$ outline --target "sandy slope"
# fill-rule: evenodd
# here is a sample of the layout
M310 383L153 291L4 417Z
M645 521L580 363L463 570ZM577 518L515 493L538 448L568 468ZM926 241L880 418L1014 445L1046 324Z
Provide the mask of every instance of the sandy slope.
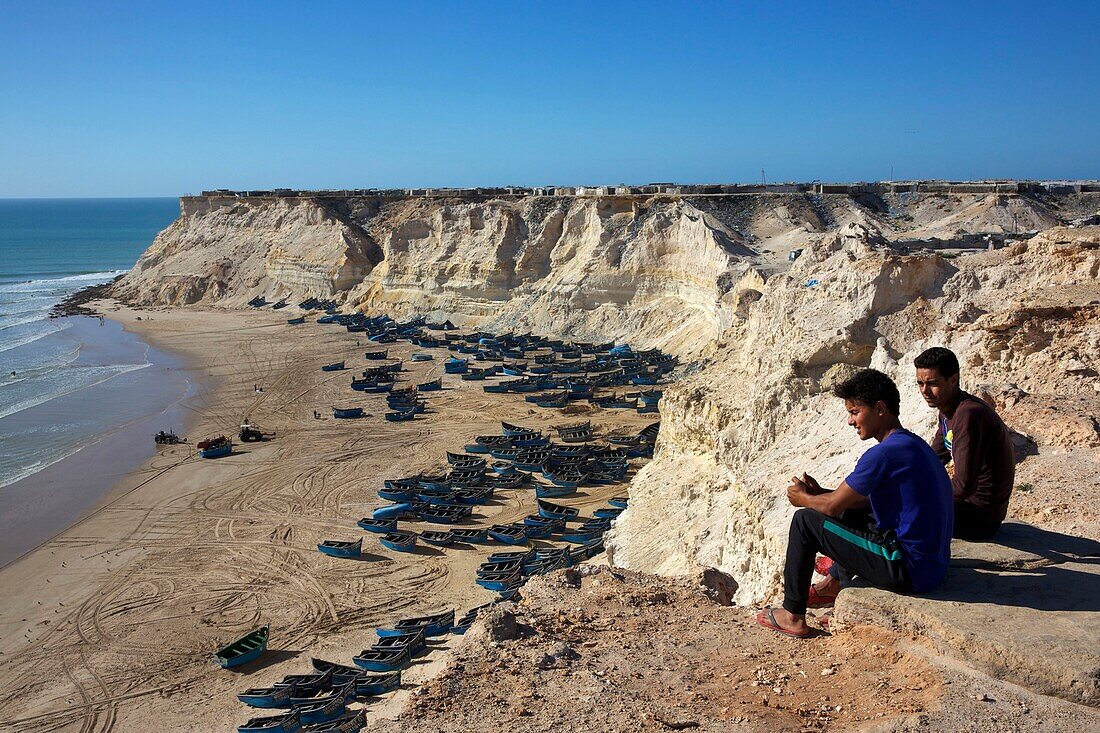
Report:
M443 464L445 449L458 449L477 434L498 432L500 418L541 426L566 420L558 410L535 413L518 396L484 395L479 384L448 377L445 391L429 399L432 415L398 426L383 421L384 399L350 391L350 372L321 373L320 365L343 357L352 368L365 363L354 336L339 328L310 324L292 329L280 313L121 310L109 313L159 346L185 355L206 391L193 401L197 424L190 438L234 432L245 415L278 437L268 443L239 445L232 456L211 462L196 458L190 445L166 448L128 480L126 489L90 517L0 573L0 730L183 731L229 729L247 717L234 692L308 669L310 655L346 662L373 639L373 629L401 615L482 604L493 596L473 584L474 568L488 550L426 549L415 555L392 554L367 535L363 561L338 561L314 550L320 539L361 537L355 521L382 503L374 493L383 480ZM233 673L215 668L210 654L219 644L262 622L273 626L272 650L259 668ZM500 493L497 503L483 508L478 524L518 518L534 510L530 490ZM616 411L590 415L598 426L647 424L650 417ZM330 404L361 403L372 416L356 421L332 421ZM621 486L594 490L577 505L600 505ZM409 365L407 377L424 382L431 366ZM407 676L413 680L426 674L431 665L419 664ZM408 343L391 348L391 353L413 351Z

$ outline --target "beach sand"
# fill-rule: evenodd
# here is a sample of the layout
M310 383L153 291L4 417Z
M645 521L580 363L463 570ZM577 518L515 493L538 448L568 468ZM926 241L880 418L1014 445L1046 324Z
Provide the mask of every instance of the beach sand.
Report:
M493 548L421 549L415 554L391 553L354 523L384 503L375 494L383 480L445 465L445 450L459 450L477 434L499 433L501 419L538 427L591 418L598 429L641 428L655 417L624 411L594 411L565 416L558 410L538 410L515 395L484 395L481 384L447 376L444 392L429 394L430 413L411 423L386 423L384 398L350 391L349 378L367 365L361 354L373 346L340 328L309 323L291 328L280 313L203 311L194 309L132 310L105 303L102 310L154 346L178 356L198 390L183 403L192 415L187 444L163 448L115 487L89 516L0 571L0 731L160 731L231 730L252 713L234 697L246 687L267 685L290 673L308 671L311 655L345 663L374 640L374 628L402 616L484 604L495 596L473 584L476 565ZM259 661L235 671L218 669L211 657L216 647L261 624L272 625L270 651ZM197 458L193 443L215 434L233 435L245 416L276 437L266 443L236 444L232 455L215 461ZM532 490L498 492L496 502L475 511L476 525L515 520L535 510ZM353 561L323 557L314 547L323 539L354 539L364 535L364 559ZM566 503L591 510L625 490L624 485L587 489ZM405 379L423 382L440 372L444 350L435 350L436 362L406 365ZM372 717L395 715L413 684L370 707ZM331 404L362 404L368 415L361 420L333 421ZM435 652L405 673L409 684L425 679L440 662ZM349 370L327 374L321 364L347 359ZM415 348L405 342L389 346L391 354L408 356ZM439 527L413 522L415 529Z

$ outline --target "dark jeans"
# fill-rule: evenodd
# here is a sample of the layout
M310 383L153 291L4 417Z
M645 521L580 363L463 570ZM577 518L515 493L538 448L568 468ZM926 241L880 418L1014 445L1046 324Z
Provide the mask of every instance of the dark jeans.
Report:
M893 532L880 532L874 524L870 511L849 509L838 518L828 516L814 510L803 508L796 512L791 524L784 574L784 608L792 614L805 614L816 556L820 553L833 559L835 576L846 586L855 575L874 586L890 590L904 592L910 590L911 584L904 562L901 548Z
M1003 521L1003 516L991 515L989 510L984 509L966 501L956 501L954 505L954 526L952 536L957 539L969 541L984 541L990 539L999 529Z

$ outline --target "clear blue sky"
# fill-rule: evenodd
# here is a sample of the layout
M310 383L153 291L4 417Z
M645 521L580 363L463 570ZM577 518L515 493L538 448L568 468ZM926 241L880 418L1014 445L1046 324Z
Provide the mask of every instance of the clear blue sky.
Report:
M336 187L752 181L765 169L769 180L869 180L904 177L1100 177L1100 2L964 2L554 3L66 2L0 0L0 196L173 196L206 188Z

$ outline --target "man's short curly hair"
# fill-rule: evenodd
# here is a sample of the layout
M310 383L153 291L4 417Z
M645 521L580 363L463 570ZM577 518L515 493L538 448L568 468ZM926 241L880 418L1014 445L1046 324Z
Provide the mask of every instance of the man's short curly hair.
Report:
M834 394L841 399L862 403L869 406L873 406L881 400L896 417L900 411L900 394L896 385L885 373L872 369L865 369L860 371L835 387Z

